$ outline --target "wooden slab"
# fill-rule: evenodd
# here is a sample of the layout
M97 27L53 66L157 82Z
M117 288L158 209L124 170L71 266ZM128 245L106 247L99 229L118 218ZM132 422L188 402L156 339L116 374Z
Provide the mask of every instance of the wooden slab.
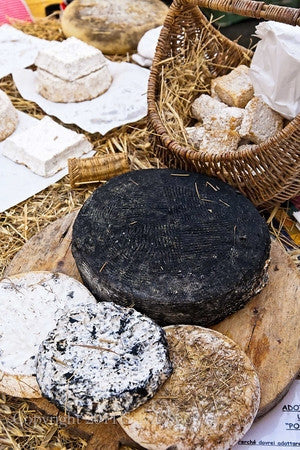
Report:
M279 243L273 241L271 248L271 263L269 269L269 282L265 289L248 303L244 308L212 328L223 333L237 342L248 355L256 367L261 383L261 400L259 415L264 414L276 404L286 392L299 371L300 367L299 341L300 331L299 315L300 311L300 275L294 264ZM48 270L62 272L81 280L70 250L72 225L77 213L73 212L62 219L58 220L27 242L21 250L14 258L6 270L5 275L34 270ZM96 429L102 425L88 425Z
M300 369L300 273L291 259L278 242L273 241L271 247L271 263L268 271L269 277L269 282L262 292L256 296L242 309L213 327L216 330L226 335L239 344L252 361L259 375L261 386L261 401L258 415L263 415L279 402L287 391L291 383L298 374Z
M77 269L76 264L71 252L71 247L72 229L73 223L79 211L77 210L60 219L58 219L28 241L15 256L5 271L4 276L6 276L18 273L39 270L43 270L63 273L81 281L80 275Z

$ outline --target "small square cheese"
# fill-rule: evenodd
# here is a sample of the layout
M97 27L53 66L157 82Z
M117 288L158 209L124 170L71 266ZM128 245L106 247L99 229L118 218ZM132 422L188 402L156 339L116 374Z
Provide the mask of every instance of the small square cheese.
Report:
M203 126L189 127L185 129L188 137L189 142L193 144L198 149L212 153L218 153L224 151L236 151L240 139L239 130L240 128L244 112L242 108L224 106L218 101L207 96L201 96L200 99L198 112L201 111L201 115L203 119ZM207 109L210 104L212 107ZM219 103L221 107L218 106Z
M211 83L211 90L214 97L217 96L221 101L225 103L229 106L234 106L242 108L245 107L249 100L253 97L254 93L253 85L249 76L249 68L244 65L239 65L236 69L232 70L229 74L213 79Z
M53 41L50 46L41 50L38 54L35 62L36 66L66 81L72 81L82 77L102 68L106 64L106 60L101 51L93 46L89 45L74 37L71 37L62 42Z
M238 131L241 125L243 118L244 114L244 110L242 108L232 107L225 107L220 111L213 114L207 115L203 120L203 124L205 129L209 130L214 129L225 133L232 130Z
M83 134L79 134L60 125L48 117L44 117L38 124L33 126L22 132L16 133L4 142L3 147L2 154L15 162L22 164L26 166L35 173L41 176L48 177L53 175L61 169L66 167L69 158L78 157L90 151L93 147L92 145Z
M210 129L205 129L202 140L200 150L205 151L211 153L218 153L226 151L234 151L237 149L240 138L239 133L235 130L226 130L214 128Z
M246 106L243 120L240 129L240 133L241 137L245 138L256 144L260 144L283 129L283 118L276 112L271 109L264 101L257 97L254 97Z
M211 115L220 113L224 108L227 108L227 105L221 102L217 98L213 98L206 94L202 94L197 98L195 100L192 104L191 109L191 113L192 117L198 120L202 120L206 117Z

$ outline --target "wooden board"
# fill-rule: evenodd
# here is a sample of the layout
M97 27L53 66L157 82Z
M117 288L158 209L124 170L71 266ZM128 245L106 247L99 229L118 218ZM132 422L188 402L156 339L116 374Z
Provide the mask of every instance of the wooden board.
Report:
M261 400L259 415L264 414L276 404L286 392L299 371L300 367L299 341L300 331L299 315L300 311L300 275L294 264L279 243L273 241L271 248L271 263L269 269L269 283L263 291L255 297L242 309L213 328L223 333L237 342L248 355L256 367L261 383ZM5 272L5 276L33 270L48 270L62 272L81 280L70 250L72 226L77 213L73 212L62 219L56 221L26 243L19 253L15 256ZM85 427L97 434L97 430L102 429L105 425L81 425L77 428L84 431ZM101 438L97 436L98 441L97 448L101 448ZM122 432L118 425L114 425L116 432ZM118 446L104 447L110 450ZM42 400L46 412L45 406L48 402ZM118 444L116 438L112 445Z

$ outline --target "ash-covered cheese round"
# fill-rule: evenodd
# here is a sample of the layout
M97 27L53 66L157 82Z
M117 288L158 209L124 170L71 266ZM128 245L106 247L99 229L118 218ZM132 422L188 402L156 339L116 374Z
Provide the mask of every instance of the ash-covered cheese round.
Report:
M126 308L106 302L76 309L60 318L55 328L42 343L37 360L37 379L43 395L65 412L82 419L99 422L119 416L138 407L153 396L157 390L168 377L172 370L164 331L150 319L131 308Z
M132 306L161 324L187 323L207 326L218 322L239 309L265 285L270 245L270 237L266 223L248 199L220 180L200 174L168 169L152 169L131 172L114 178L95 191L82 207L73 226L72 252L84 283L99 301L112 301L127 306Z
M10 395L29 398L41 397L41 393L37 384L35 375L36 371L36 354L41 343L51 329L55 326L57 319L71 307L86 304L96 303L95 299L81 283L66 275L58 273L44 272L30 272L5 278L0 283L0 390Z
M18 122L18 117L17 112L6 93L0 90L0 141L4 140L14 132L17 126Z
M249 429L256 415L259 406L260 390L258 377L248 357L233 341L217 332L197 326L178 326L165 327L173 369L172 375L152 399L144 405L132 412L121 417L118 421L127 434L135 441L150 450L177 449L227 450L239 440Z

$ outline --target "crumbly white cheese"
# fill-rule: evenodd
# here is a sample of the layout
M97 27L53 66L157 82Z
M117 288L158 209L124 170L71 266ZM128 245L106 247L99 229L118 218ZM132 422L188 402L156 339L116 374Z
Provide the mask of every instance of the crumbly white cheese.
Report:
M241 125L244 113L243 109L235 107L229 107L215 99L203 94L193 103L192 108L195 117L203 120L203 126L188 127L186 130L189 140L195 147L201 150L216 154L222 151L236 151L240 138L239 130Z
M253 97L254 93L253 86L251 80L249 76L249 66L241 65L236 68L226 75L213 79L211 83L211 89L214 97L217 95L220 100L230 106L234 106L242 108L245 107L249 100Z
M16 128L18 121L18 117L17 112L6 93L0 90L0 141L4 140L14 132Z
M107 302L102 302L95 305L87 305L83 308L74 309L59 319L55 328L49 334L40 347L37 362L37 379L43 395L62 409L75 416L86 420L101 421L119 416L138 407L153 395L170 374L172 370L164 331L150 319L131 308L126 308Z
M106 60L101 51L93 46L89 45L74 37L71 37L61 42L53 41L50 45L40 51L36 59L35 64L40 68L66 81L73 81L100 69L106 65Z
M112 81L112 78L106 65L104 67L89 74L73 81L66 81L42 69L38 69L36 72L37 92L47 99L54 102L60 102L65 103L78 102L92 99L104 93L109 88Z
M253 97L246 106L243 120L240 129L240 133L241 137L245 138L256 144L260 144L283 129L283 118L277 112L273 110L261 99L257 97Z
M5 141L3 145L2 154L15 162L26 165L31 170L38 175L47 177L51 176L61 169L67 166L68 158L79 157L85 153L89 152L93 147L92 145L83 134L79 134L60 125L48 117L44 117L39 123L31 127L20 133L16 133Z
M221 113L223 109L229 107L224 103L215 98L213 98L206 94L202 94L195 99L191 106L191 115L198 120L202 120L206 117L212 115Z
M39 345L56 323L57 319L69 309L80 304L95 303L96 301L90 292L78 281L66 275L59 273L44 272L30 272L3 279L0 283L0 371L16 375L35 375L35 360Z
M204 128L200 126L195 126L193 127L187 127L185 130L187 134L188 140L191 143L197 148L200 148L205 132Z
M244 435L251 425L258 410L260 395L260 390L258 377L251 362L244 352L230 339L215 331L196 326L184 325L165 327L174 372L153 398L137 410L125 415L118 420L123 429L133 440L149 450L178 449L227 450L233 445Z

